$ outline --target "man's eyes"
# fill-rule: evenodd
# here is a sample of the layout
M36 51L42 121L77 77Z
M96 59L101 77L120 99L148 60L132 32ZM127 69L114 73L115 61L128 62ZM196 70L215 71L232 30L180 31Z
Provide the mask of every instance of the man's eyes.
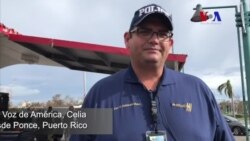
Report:
M165 36L167 36L168 33L166 32L158 32L158 35L162 37Z
M165 31L160 32L162 31L158 32L154 32L151 30L142 29L138 31L139 33L144 34L149 34L156 33L160 36L167 36L168 32L163 32Z
M141 34L151 34L153 32L150 30L140 29L142 30L137 31Z

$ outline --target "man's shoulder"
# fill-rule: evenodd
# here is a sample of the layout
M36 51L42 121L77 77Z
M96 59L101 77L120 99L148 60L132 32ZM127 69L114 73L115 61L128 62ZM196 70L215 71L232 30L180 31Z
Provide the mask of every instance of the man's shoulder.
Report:
M125 73L126 75L126 70L128 69L124 69L122 70L121 70L113 74L102 79L97 82L98 85L103 84L109 84L109 85L113 83L116 83L116 81L121 81L122 78L123 80Z
M109 89L116 87L114 86L119 87L121 85L122 85L124 77L126 77L123 75L126 75L126 69L119 71L111 75L101 79L95 83L92 87L90 91L94 90L95 91L105 90L106 91L111 90Z
M196 93L200 95L201 91L204 95L206 95L210 97L212 96L212 92L206 83L201 79L193 75L187 74L184 73L171 70L168 70L168 73L170 73L166 76L170 76L177 89L181 90L183 93L185 90L185 94L187 92L193 93L197 92L199 93Z
M109 105L110 103L108 102L104 102L106 103L103 105L100 103L104 101L105 98L105 101L109 101L106 99L110 99L111 101L116 98L115 96L116 92L121 90L123 83L124 76L126 73L126 69L118 72L102 79L98 81L98 82L94 84L88 93L84 101L84 106L82 107L92 107L90 108L96 107L100 107L104 106L105 104L107 107L111 106ZM108 104L109 106L107 106Z
M176 83L180 82L178 83L183 83L196 84L200 84L206 86L206 85L199 77L189 74L188 74L181 72L169 69L167 69L167 74L168 72L167 76L174 80Z
M201 79L196 76L189 74L188 74L181 72L170 69L167 68L167 73L169 73L169 75L170 75L177 79L179 78L182 79L190 79L199 80Z

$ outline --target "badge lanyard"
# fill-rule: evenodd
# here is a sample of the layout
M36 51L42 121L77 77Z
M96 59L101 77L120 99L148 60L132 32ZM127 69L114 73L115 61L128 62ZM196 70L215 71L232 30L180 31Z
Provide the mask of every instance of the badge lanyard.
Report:
M146 134L146 140L149 141L167 141L167 135L166 131L163 130L161 131L158 130L157 115L158 112L156 99L157 95L158 89L156 91L148 90L149 94L150 92L151 108L151 114L153 125L153 131L147 131Z
M157 93L156 93L151 90L149 90L150 94L151 104L151 112L153 124L154 130L156 134L158 132L158 128L157 125L158 127L157 122L157 111L158 113L157 108L157 104L156 99Z

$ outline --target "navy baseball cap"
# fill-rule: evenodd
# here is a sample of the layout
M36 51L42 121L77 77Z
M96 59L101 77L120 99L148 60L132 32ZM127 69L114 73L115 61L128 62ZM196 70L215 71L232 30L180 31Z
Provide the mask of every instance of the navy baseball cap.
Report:
M155 4L151 4L146 6L145 6L141 8L136 11L135 10L134 16L131 23L129 30L130 31L135 27L137 26L145 19L149 16L152 15L161 15L163 19L161 20L165 20L164 23L165 21L168 27L168 29L172 31L173 29L172 19L170 14L167 13L165 9L164 9L160 6Z

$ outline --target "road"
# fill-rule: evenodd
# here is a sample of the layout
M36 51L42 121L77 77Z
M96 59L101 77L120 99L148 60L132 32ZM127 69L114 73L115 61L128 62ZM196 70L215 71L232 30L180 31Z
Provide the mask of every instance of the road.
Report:
M246 141L246 137L244 136L235 136L236 141Z

